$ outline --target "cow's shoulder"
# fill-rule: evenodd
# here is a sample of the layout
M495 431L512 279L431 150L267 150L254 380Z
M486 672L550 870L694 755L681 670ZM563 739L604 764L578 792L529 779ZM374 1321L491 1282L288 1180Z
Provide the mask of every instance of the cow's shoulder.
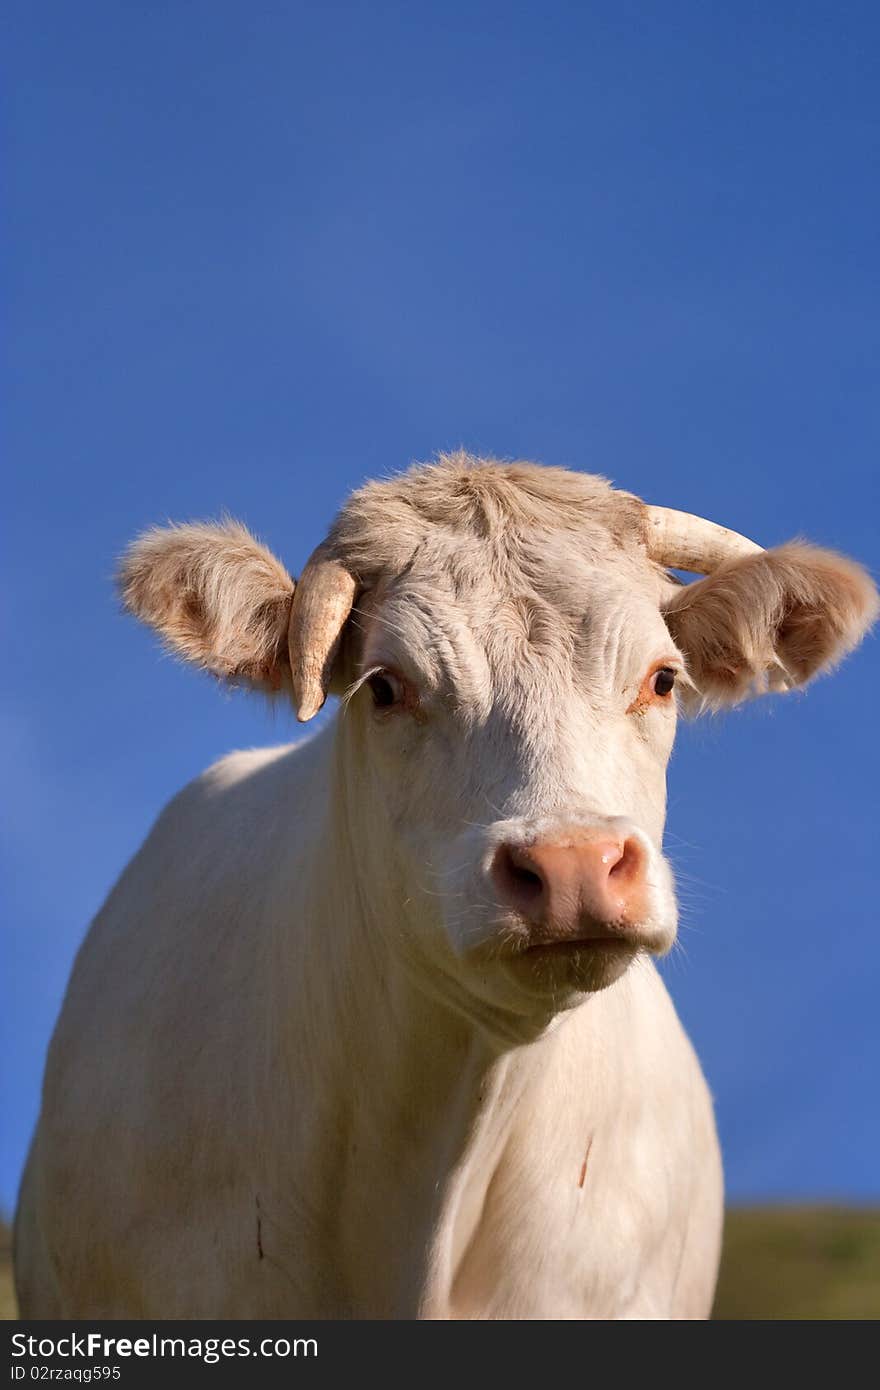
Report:
M292 744L233 752L225 755L180 790L162 810L141 849L129 865L119 884L132 876L162 876L166 882L175 881L179 889L195 878L203 890L223 884L231 891L235 882L263 873L266 860L277 859L276 839L283 839L289 851L295 851L302 805L314 805L317 789L323 785L323 740L319 737Z
M273 877L285 871L282 860L296 856L296 804L309 793L302 783L316 772L314 739L303 744L235 753L223 758L182 789L166 806L95 917L77 955L50 1055L49 1075L57 1064L65 1071L84 1050L103 1056L110 1041L117 1057L162 1052L167 1043L179 1048L184 1036L201 1046L196 1025L220 1034L217 1018L242 1021L252 995L260 990L257 968L264 959L265 924Z

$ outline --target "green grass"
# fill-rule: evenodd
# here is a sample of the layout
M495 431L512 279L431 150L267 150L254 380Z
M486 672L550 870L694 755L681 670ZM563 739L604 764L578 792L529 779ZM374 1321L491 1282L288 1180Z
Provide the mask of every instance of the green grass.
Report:
M731 1209L727 1215L723 1260L713 1316L724 1319L880 1319L880 1210L849 1208L778 1206Z
M820 1207L756 1207L730 1209L726 1222L724 1254L714 1316L725 1319L880 1319L880 1210ZM9 1230L0 1222L0 1320L16 1317L12 1284Z
M8 1320L16 1318L16 1311L13 1287L11 1256L11 1230L4 1222L0 1221L0 1320Z

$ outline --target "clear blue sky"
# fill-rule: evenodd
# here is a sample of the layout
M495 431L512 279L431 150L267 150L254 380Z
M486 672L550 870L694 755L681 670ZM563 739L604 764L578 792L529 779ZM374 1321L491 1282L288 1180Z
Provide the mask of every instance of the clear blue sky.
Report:
M800 532L878 565L880 12L872 3L408 3L12 3L6 20L9 251L3 636L7 672L0 699L4 794L1 1204L10 1207L36 1106L43 1055L75 949L93 912L169 795L225 750L293 737L295 726L161 658L149 635L118 615L110 581L115 555L144 524L231 512L248 521L296 570L348 490L365 478L454 445L601 472L649 500L713 516L769 545ZM808 693L682 729L670 773L670 851L684 873L685 951L665 972L716 1094L732 1195L880 1199L878 847L877 640L870 641L840 672Z

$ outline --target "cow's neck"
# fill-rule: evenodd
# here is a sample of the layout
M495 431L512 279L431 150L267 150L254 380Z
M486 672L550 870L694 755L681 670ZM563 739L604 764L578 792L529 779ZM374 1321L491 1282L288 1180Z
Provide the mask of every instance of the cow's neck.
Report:
M528 1074L522 1044L536 1037L537 1028L459 997L454 981L433 973L404 946L402 932L388 929L404 912L393 878L374 857L380 850L356 800L351 764L336 748L326 760L330 771L325 825L301 867L307 910L309 991L288 1015L291 1034L288 1051L300 1087L310 1087L313 1125L309 1132L313 1192L323 1192L333 1239L343 1246L341 1268L358 1273L363 1253L385 1248L400 1234L400 1263L390 1256L386 1270L362 1269L358 1300L373 1299L376 1315L404 1316L444 1305L459 1257L473 1229L495 1158L502 1149L515 1096ZM483 1189L477 1192L471 1177L478 1169Z

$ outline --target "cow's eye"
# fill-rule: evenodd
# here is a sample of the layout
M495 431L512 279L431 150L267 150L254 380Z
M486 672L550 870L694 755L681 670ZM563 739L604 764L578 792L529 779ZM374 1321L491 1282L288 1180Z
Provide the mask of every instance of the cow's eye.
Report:
M651 687L654 694L659 697L668 697L673 692L676 676L675 669L668 667L662 667L653 674L651 681Z
M673 704L672 695L678 673L674 667L661 665L649 671L644 678L637 696L627 709L627 714L641 714L657 704Z
M405 686L400 677L386 669L374 672L370 675L367 681L375 708L386 711L403 706L405 699Z

